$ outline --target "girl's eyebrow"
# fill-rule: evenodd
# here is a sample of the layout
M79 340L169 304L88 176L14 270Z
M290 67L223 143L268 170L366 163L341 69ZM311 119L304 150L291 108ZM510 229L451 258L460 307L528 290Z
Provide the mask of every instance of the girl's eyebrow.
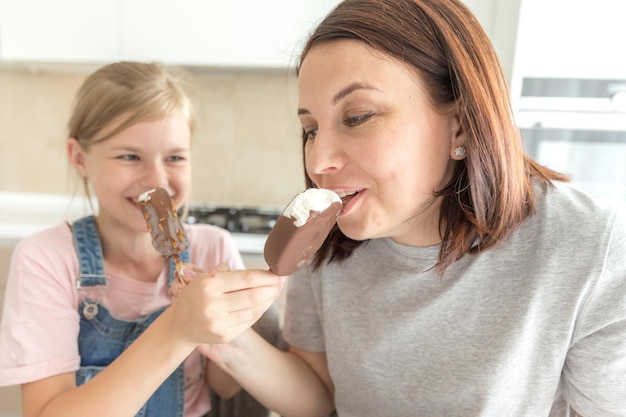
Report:
M120 146L116 146L109 148L114 151L133 152L137 152L138 150L138 148L133 146L125 145L118 145Z
M350 94L357 90L363 89L370 90L377 90L376 88L368 84L359 82L354 82L338 92L339 93L335 94L331 100L331 104L335 105L341 100ZM298 108L298 115L310 114L309 110L302 108Z
M131 146L125 145L122 145L111 148L112 151L121 152L138 153L140 152L142 148L140 147ZM188 147L175 147L167 150L168 153L185 153L190 152L190 148Z
M188 147L177 147L169 149L169 152L178 153L190 152L190 148Z

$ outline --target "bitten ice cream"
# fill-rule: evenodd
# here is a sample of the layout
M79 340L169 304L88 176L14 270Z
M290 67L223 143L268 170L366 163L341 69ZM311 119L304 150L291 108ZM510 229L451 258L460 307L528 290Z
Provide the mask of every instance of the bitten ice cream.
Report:
M277 274L283 276L290 275L298 269L308 264L313 256L319 249L335 224L343 206L341 199L335 192L326 189L310 188L300 193L294 197L284 210L269 234L264 247L264 257L271 270Z
M188 239L182 224L179 219L176 211L169 195L165 189L157 188L149 191L141 195L138 199L138 204L141 208L149 231L151 235L153 245L160 254L167 258L172 258L175 262L179 278L183 283L181 271L183 265L179 255L189 247Z

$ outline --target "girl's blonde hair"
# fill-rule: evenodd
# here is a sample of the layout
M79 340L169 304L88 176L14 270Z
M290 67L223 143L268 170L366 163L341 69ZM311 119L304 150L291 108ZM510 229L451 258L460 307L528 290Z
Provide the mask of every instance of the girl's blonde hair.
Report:
M134 62L117 62L102 67L86 78L76 95L69 124L69 138L75 138L84 150L88 150L91 144L103 141L138 122L157 119L181 112L188 117L189 126L192 131L195 125L195 114L191 103L182 86L182 80L176 77L159 64ZM99 136L111 122L119 120L120 117L126 117L112 130L107 132L105 136Z
M72 114L68 124L69 138L76 139L84 151L88 151L92 144L104 141L136 123L159 119L178 113L186 115L192 133L195 126L195 114L192 104L183 87L182 79L173 75L161 65L153 63L129 62L117 62L102 67L87 77L77 92L74 102ZM90 197L88 181L83 178L83 185L86 196ZM115 126L112 130L104 130L109 126Z

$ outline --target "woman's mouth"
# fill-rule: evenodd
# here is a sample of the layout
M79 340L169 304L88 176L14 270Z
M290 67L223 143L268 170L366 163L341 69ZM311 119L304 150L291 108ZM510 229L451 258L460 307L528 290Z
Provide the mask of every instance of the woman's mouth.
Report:
M360 193L360 191L354 190L352 191L336 191L337 195L341 198L344 209L345 211L345 208L356 195Z

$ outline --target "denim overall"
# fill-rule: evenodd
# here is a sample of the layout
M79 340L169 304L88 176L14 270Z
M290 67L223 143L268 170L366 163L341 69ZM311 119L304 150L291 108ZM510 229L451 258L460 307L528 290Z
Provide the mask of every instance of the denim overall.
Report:
M81 300L79 307L80 329L78 340L79 352L81 360L80 367L76 375L76 382L79 386L92 378L119 356L165 309L164 307L133 321L115 319L106 308L100 304L101 297L108 287L108 279L104 273L102 250L98 230L93 216L88 216L73 223L72 228L75 246L79 261L79 277L76 284ZM153 394L136 415L140 417L182 417L184 405L184 384L183 365L181 364L163 383ZM175 264L170 259L169 270L169 283L174 279ZM181 256L183 262L188 262L189 255L186 250Z

